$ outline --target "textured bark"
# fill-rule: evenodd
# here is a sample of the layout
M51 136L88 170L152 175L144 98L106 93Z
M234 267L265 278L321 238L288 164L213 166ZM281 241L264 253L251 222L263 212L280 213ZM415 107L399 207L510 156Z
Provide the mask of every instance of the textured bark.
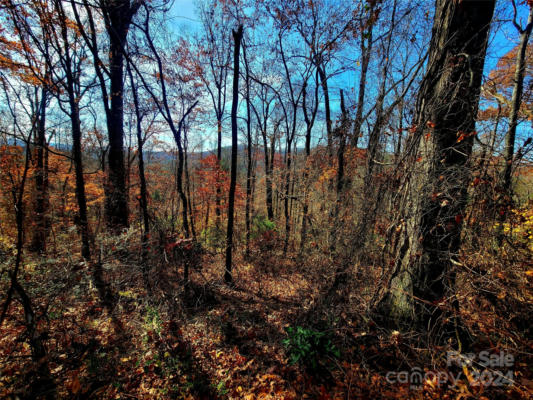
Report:
M232 132L231 172L230 175L230 185L228 201L228 218L226 242L226 254L224 279L227 284L232 283L232 262L233 240L234 210L237 171L238 135L237 119L239 80L239 56L243 31L242 24L237 31L233 31L234 45L234 52L233 65L234 69L233 82L233 93L231 114Z
M469 1L437 0L435 16L427 71L419 91L417 112L417 132L406 145L411 157L411 173L404 188L400 213L402 218L397 227L397 235L390 250L395 256L389 291L379 303L380 312L388 318L390 324L400 328L413 325L427 329L436 326L442 314L441 302L446 303L449 295L453 299L454 279L451 269L452 259L457 256L460 245L461 224L467 200L467 188L470 177L468 163L471 153L488 32L492 17L495 1Z

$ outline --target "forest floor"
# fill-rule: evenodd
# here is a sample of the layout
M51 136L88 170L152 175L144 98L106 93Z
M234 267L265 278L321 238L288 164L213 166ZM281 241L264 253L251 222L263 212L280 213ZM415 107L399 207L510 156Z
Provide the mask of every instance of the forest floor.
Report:
M257 399L378 399L382 398L447 399L531 398L532 388L531 351L515 356L512 368L513 384L500 386L477 384L475 366L448 367L446 363L447 346L431 345L417 334L406 335L381 329L368 317L367 308L373 293L363 287L379 279L368 268L366 272L352 271L358 286L347 288L345 301L329 304L323 299L332 280L331 273L316 274L328 270L328 261L314 262L311 267L304 267L295 259L258 266L237 256L233 287L229 287L221 281L223 261L221 255L204 256L202 269L192 271L190 285L186 293L182 288L182 269L165 263L152 267L149 273L151 285L146 287L141 267L128 262L123 250L114 247L101 258L101 270L92 265L65 256L62 263L56 258L40 264L27 263L21 276L34 297L34 305L46 317L40 321L39 328L47 347L47 357L37 365L32 360L22 319L23 312L18 303L13 303L6 321L1 328L0 351L1 362L0 393L1 398L44 397L47 389L52 398L94 398ZM314 353L306 353L296 363L287 342L289 327L303 329L292 338L305 342L306 332L320 332L321 347ZM386 375L390 371L406 371L409 375L418 368L426 377L419 381L400 383L399 375ZM45 389L36 382L36 376L50 376L54 384ZM455 382L443 382L442 373L460 376ZM502 349L495 347L488 349L494 354ZM106 284L98 285L98 273Z

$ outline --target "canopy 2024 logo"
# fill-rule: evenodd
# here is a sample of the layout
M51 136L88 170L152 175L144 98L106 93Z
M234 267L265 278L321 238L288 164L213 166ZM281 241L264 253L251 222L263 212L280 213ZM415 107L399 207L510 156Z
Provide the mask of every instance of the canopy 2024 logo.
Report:
M514 374L512 368L514 365L515 360L513 355L502 351L498 353L492 353L488 351L482 351L478 354L472 353L462 354L455 351L449 351L447 354L447 364L448 370L444 371L426 370L416 367L408 371L389 371L386 376L387 382L392 383L409 384L412 389L420 389L425 382L433 386L449 385L455 387L459 381L466 381L472 386L504 386L511 385L514 381ZM459 367L453 372L454 367Z

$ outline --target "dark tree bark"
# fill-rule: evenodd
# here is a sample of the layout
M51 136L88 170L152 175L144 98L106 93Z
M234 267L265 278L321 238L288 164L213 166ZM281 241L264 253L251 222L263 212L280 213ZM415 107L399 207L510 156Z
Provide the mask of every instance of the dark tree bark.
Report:
M106 215L109 226L115 230L119 230L128 226L128 201L125 181L124 150L124 112L123 108L124 88L124 52L127 36L132 19L140 6L141 2L126 0L102 0L101 6L109 39L109 74L110 88L109 92L110 98L109 111L107 115L107 124L109 145L108 158L108 180L106 186Z
M40 253L46 252L46 244L48 233L48 220L47 216L48 206L48 177L47 164L45 159L47 150L46 133L46 108L49 94L47 86L43 85L41 89L41 96L39 109L36 144L36 162L35 185L35 205L34 209L35 221L35 229L33 233L31 249L34 251Z
M306 123L305 148L305 157L304 155L305 162L303 178L304 186L304 195L302 216L302 220L300 244L300 255L302 255L305 247L307 234L307 228L309 216L309 191L307 187L307 180L309 173L307 163L311 153L311 136L314 123L318 108L318 71L316 74L314 94L314 101L310 116L307 107L307 79L304 83L302 91L302 105L305 123Z
M233 63L234 68L233 81L232 109L231 112L232 134L231 168L230 181L230 187L228 201L228 218L226 242L226 256L224 278L225 282L229 284L232 282L232 262L233 240L234 210L237 171L238 135L237 119L239 80L239 56L243 31L243 27L241 24L236 31L233 31L234 44Z
M70 98L69 94L69 101L71 109L70 117L71 121L72 137L73 143L72 150L72 154L74 162L76 185L76 196L78 204L78 219L77 224L81 232L82 244L81 252L83 257L88 260L90 259L90 234L88 222L87 204L85 190L85 183L83 173L83 167L81 143L81 125L79 117L79 108L75 100Z
M197 234L196 236L195 222L193 210L193 199L191 193L191 181L189 173L188 158L188 136L187 138L188 129L187 125L183 124L184 160L184 168L185 182L186 196L188 204L189 216L190 222L190 226L193 239L196 240Z
M337 197L335 211L335 218L337 218L339 213L339 208L341 204L342 200L342 196L344 189L345 182L344 169L344 155L346 144L346 135L348 128L348 115L347 111L345 107L344 99L344 95L342 90L340 90L340 97L341 101L340 105L341 109L341 123L336 132L339 140L339 144L337 152L337 162L338 160L337 174L336 191Z
M250 248L251 225L252 193L252 180L253 158L253 146L251 130L251 110L250 85L251 87L250 78L250 70L246 51L247 47L245 42L243 48L243 58L245 65L246 72L245 76L246 94L246 124L247 146L247 164L246 187L245 223L246 234L245 241L245 256L249 258Z
M106 220L109 227L116 232L128 226L128 201L126 187L126 175L124 161L123 99L124 95L124 59L126 39L133 17L142 3L138 1L122 0L103 0L99 3L109 40L109 47L107 52L110 66L106 67L99 54L99 50L96 25L93 15L93 5L86 0L81 3L87 15L88 28L85 26L81 19L78 8L81 4L71 0L70 4L81 35L84 39L92 55L95 70L101 91L106 118L109 145L107 157L108 161L108 177L104 188L106 197L105 204ZM109 79L109 89L107 86L106 75Z
M381 299L378 308L392 326L402 328L415 325L422 329L431 329L440 325L443 308L438 306L449 297L453 306L458 305L453 298L455 284L451 266L459 251L462 220L466 205L470 158L489 28L493 14L495 1L469 1L437 0L427 71L419 91L417 111L417 132L407 145L411 160L410 168L412 172L404 188L400 222L397 227L397 236L391 251L395 261L390 279L390 291Z

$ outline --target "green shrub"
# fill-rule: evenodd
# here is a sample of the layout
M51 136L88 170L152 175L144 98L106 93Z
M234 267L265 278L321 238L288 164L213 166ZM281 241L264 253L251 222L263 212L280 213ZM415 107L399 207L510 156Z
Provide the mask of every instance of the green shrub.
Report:
M283 342L284 346L286 347L289 358L291 364L299 363L309 369L316 370L321 366L321 358L328 357L333 358L337 358L341 355L339 351L332 342L331 335L326 332L321 332L299 326L295 327L291 327L285 328L288 336Z

